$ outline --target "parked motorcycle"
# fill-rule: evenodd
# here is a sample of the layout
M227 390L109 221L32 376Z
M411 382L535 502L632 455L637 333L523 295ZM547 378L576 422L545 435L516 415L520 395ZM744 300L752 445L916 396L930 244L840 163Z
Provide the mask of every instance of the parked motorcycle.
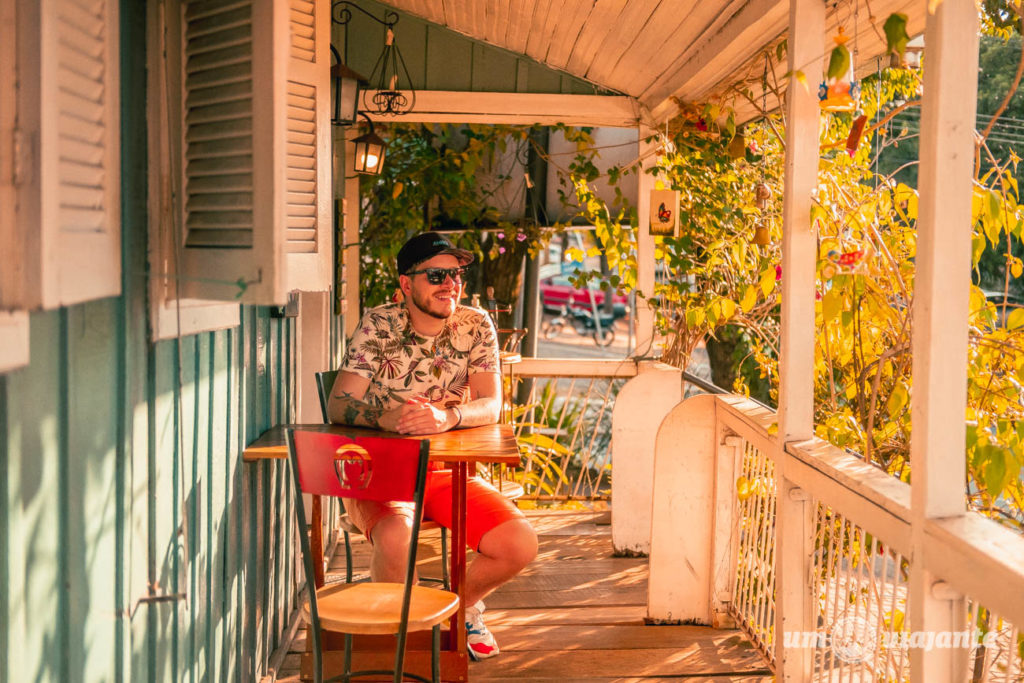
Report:
M600 332L594 318L592 311L582 307L563 307L561 313L545 323L542 327L543 337L547 340L555 339L562 331L566 325L571 323L577 334L591 336L599 347L606 347L611 344L615 336L613 326L618 317L615 313L607 313L599 310Z

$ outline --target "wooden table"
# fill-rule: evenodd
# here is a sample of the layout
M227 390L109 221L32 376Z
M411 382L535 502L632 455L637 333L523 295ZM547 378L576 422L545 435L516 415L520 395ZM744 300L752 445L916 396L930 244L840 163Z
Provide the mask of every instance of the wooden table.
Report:
M519 449L511 425L499 424L453 430L440 434L418 437L364 428L318 424L279 425L264 433L243 451L243 460L247 462L288 458L285 430L292 429L340 434L353 438L368 436L391 438L427 438L430 442L430 460L451 466L453 473L452 520L450 562L451 589L460 597L459 609L452 618L441 661L442 679L446 681L466 681L468 677L468 659L466 647L464 586L466 566L466 484L470 466L476 463L519 465L520 461ZM429 639L413 638L411 633L406 665L409 671L429 677L430 667ZM353 668L388 668L387 659L378 652L355 652L353 662ZM311 543L319 545L322 557L321 516L319 496L314 496L311 520L314 536ZM325 678L341 672L341 653L325 652L324 660ZM378 641L378 648L380 637L356 638L356 645ZM322 563L318 563L316 580L318 587L323 586ZM325 650L331 641L325 638Z

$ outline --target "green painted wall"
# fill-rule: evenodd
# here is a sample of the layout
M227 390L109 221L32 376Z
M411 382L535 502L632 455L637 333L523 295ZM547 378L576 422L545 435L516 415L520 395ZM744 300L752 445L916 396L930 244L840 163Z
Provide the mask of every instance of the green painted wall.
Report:
M98 681L253 681L262 676L295 608L294 515L285 463L242 464L241 450L265 429L294 415L295 328L291 320L271 319L267 308L244 307L240 328L153 344L147 340L146 251L145 3L122 2L123 296L31 316L31 365L0 377L0 652L0 683ZM139 602L150 594L169 597L161 602Z
M239 328L150 344L147 327L147 172L145 106L145 3L123 0L121 7L123 296L31 316L31 365L0 376L0 662L0 683L99 681L251 681L260 679L297 603L291 485L285 463L242 464L241 449L273 424L291 420L295 412L295 327L291 320L271 319L267 308L244 307ZM400 44L418 88L536 92L594 92L591 85L405 15L399 26ZM368 44L349 47L352 66L368 76L380 47L377 34L361 27ZM344 343L340 316L331 329L331 359L337 364ZM364 0L363 5L380 15L380 5Z

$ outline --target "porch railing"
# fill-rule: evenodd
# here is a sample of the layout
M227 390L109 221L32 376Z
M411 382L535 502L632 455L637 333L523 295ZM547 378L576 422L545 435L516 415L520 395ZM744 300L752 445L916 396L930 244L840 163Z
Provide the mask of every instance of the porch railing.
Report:
M724 625L738 623L773 666L785 646L806 652L813 680L910 681L913 648L957 648L956 668L949 680L976 681L1024 681L1024 537L972 511L957 519L927 520L920 556L911 556L910 488L856 456L817 439L780 449L774 433L775 413L742 397L726 395L681 403L666 419L715 426L697 457L714 454L709 484L702 489L698 470L688 485L692 498L708 494L708 520L712 529L702 550L699 544L687 550L694 570L682 574L680 556L664 557L692 541L667 525L653 528L649 616ZM954 630L933 629L926 613L922 631L911 630L911 618L921 605L908 588L915 562L937 579L930 597L953 601ZM784 472L789 500L802 502L804 538L783 557L776 552L780 472ZM784 614L778 576L784 565L798 566L802 589L810 615ZM655 481L654 508L667 499L666 489L679 483ZM659 459L675 456L659 434L656 471L666 473ZM684 530L690 537L700 520L690 519ZM688 583L688 591L667 590L672 583ZM705 598L705 613L690 609ZM711 558L702 577L700 561Z
M523 455L523 469L517 475L525 489L524 499L551 501L584 500L609 500L611 492L611 433L612 413L617 394L627 380L637 374L637 362L630 360L583 360L526 358L514 368L516 400L513 411L513 421Z

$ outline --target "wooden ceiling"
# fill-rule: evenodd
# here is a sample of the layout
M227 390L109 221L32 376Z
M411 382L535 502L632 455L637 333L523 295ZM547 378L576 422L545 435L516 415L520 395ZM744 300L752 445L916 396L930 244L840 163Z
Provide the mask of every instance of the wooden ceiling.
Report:
M784 0L381 0L382 3L482 42L505 49L636 99L643 106L644 118L655 125L675 115L678 110L673 98L688 102L703 102L720 96L736 109L740 122L757 116L758 107L735 94L734 84L747 81L758 94L766 63L765 56L786 36L790 3ZM910 36L923 31L926 3L922 0L827 0L827 50L833 46L830 38L841 24L848 35L859 35L847 45L857 47L859 69L874 69L874 58L886 50L882 25L891 12L907 13ZM779 80L788 69L784 61L772 67Z

